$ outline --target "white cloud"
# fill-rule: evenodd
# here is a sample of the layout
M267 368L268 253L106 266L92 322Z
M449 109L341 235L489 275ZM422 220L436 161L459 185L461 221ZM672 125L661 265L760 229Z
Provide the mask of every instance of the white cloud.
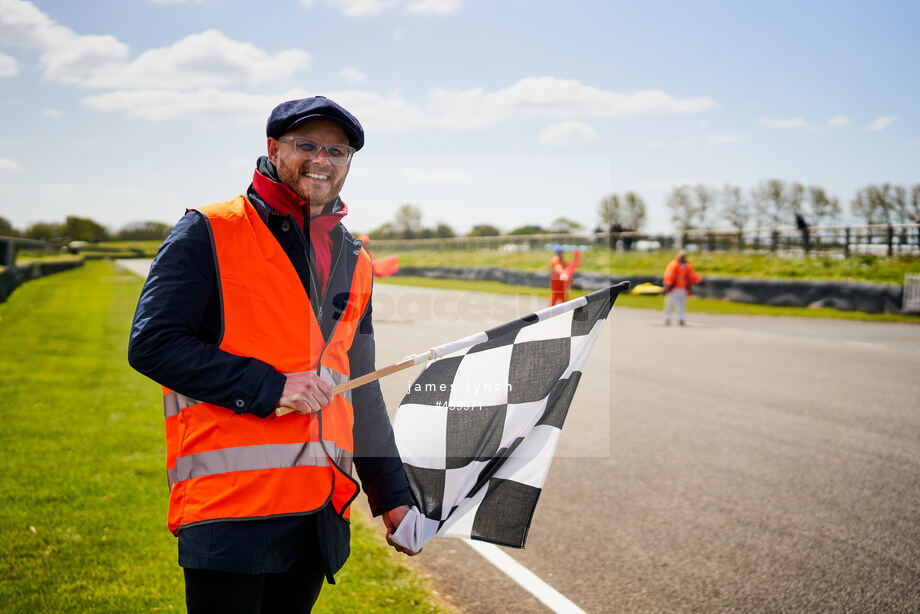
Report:
M350 17L363 17L375 15L380 13L387 8L396 4L395 0L328 0L341 8L343 14Z
M367 75L356 68L346 67L340 71L340 75L348 82L354 84L363 82L367 80Z
M19 73L18 63L16 59L0 52L0 78L13 77L18 75Z
M542 144L556 147L575 146L598 140L599 137L596 131L590 126L581 122L571 120L548 126L540 132L538 142Z
M461 9L461 4L460 0L418 0L408 3L407 10L411 12L430 14L456 14Z
M676 98L662 91L646 91L624 94L597 89L574 80L541 77L522 79L508 87L490 92L480 88L460 90L433 89L420 101L407 100L400 92L381 93L365 90L345 90L326 94L354 113L368 127L379 132L401 132L416 128L438 128L448 130L473 130L486 128L508 121L535 119L567 120L624 117L642 114L694 113L717 106L711 98ZM188 91L148 89L110 92L87 98L82 101L91 108L104 111L126 111L135 116L155 120L169 120L191 115L198 116L215 113L225 116L253 113L267 113L280 101L296 97L291 92L258 95L212 88L204 88Z
M402 175L406 178L413 181L441 183L442 182L459 182L471 180L471 176L467 173L461 171L449 170L423 170L415 168L410 168L402 170Z
M846 115L838 114L828 119L827 124L828 127L843 127L850 126L852 122Z
M40 111L44 116L54 118L62 118L65 114L64 112L58 109L50 108L44 108Z
M669 141L662 139L655 139L647 143L647 146L651 148L676 147L685 147L695 145L694 140L689 138L679 140Z
M190 35L167 47L148 50L129 63L113 63L90 73L80 82L81 86L99 88L154 88L173 89L217 87L239 82L254 84L286 77L309 65L310 55L302 50L292 49L273 55L249 43L232 40L217 30L209 30L202 33Z
M13 159L0 157L0 171L16 172L20 170L21 168L20 164Z
M534 119L616 118L645 114L694 113L715 107L716 103L711 98L675 98L666 92L649 90L626 94L603 90L571 80L546 76L524 78L508 87L488 93L482 88L464 89L434 89L429 93L426 110L445 127L463 129L487 127L513 118Z
M287 77L308 65L311 56L303 50L289 49L273 55L246 42L234 41L215 29L190 35L170 46L146 51L132 61L127 61L129 47L112 36L78 35L69 28L59 25L30 3L22 0L0 0L0 43L38 50L42 53L39 62L46 78L54 81L94 88L195 88L224 86L234 82L253 84Z
M731 144L741 142L747 140L747 135L740 135L725 133L713 133L708 135L706 143L715 145L720 144Z
M105 93L83 99L85 105L97 111L123 111L132 116L155 121L165 121L191 117L234 117L241 120L264 121L272 110L279 102L310 95L299 90L278 94L266 95L227 91L210 88L191 91L163 90L125 90Z
M781 119L764 117L760 117L757 122L760 124L775 128L814 128L814 126L801 117L796 117L788 119Z
M128 55L128 47L111 35L78 35L69 28L57 24L31 3L23 0L0 0L0 43L41 51L39 62L46 78L67 83L78 81L87 73L114 61L120 61Z
M884 129L890 125L896 120L896 116L883 116L877 118L867 126L867 129L873 131L880 131Z
M338 7L345 16L354 17L366 17L379 14L390 8L401 7L410 12L425 14L437 14L444 15L458 13L462 5L462 0L326 0L326 3ZM300 0L301 5L308 9L313 7L317 4L317 0Z

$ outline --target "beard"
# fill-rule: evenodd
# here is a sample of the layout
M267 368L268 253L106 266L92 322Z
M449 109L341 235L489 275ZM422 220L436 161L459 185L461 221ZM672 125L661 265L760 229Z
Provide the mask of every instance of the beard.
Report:
M288 187L312 208L321 207L336 198L341 190L347 173L347 167L337 167L330 165L321 167L312 165L308 163L290 164L288 160L283 160L276 166L280 181ZM327 177L322 180L309 177L308 172Z

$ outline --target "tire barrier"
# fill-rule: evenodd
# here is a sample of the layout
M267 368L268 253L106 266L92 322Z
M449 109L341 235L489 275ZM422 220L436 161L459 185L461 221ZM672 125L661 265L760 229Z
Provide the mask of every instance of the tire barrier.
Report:
M52 274L76 268L83 265L83 259L77 260L50 262L34 262L18 266L10 266L0 270L0 303L4 302L11 293L20 285L28 281Z
M781 306L804 307L825 307L846 311L858 311L868 313L901 313L903 287L898 285L861 282L807 281L717 277L704 276L707 285L694 287L693 291L696 296L737 302ZM549 287L549 274L497 268L475 267L403 267L396 275L472 281L490 281L532 287ZM662 276L618 275L579 271L572 280L572 289L597 290L624 280L632 281L634 287L646 282L661 286Z

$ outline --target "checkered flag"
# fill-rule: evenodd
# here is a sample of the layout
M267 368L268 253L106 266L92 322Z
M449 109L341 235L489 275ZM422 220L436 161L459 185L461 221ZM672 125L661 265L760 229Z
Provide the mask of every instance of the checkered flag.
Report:
M439 358L428 363L402 400L394 420L396 441L412 491L414 507L393 536L393 540L416 552L434 536L469 538L519 548L524 546L530 522L568 410L584 366L601 327L619 292L629 289L629 281L541 311L433 350Z

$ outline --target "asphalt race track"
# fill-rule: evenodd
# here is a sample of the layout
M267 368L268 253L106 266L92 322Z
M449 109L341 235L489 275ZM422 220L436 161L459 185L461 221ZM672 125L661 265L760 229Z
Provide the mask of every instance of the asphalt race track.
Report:
M588 612L919 611L920 602L920 325L693 314L691 301L688 327L664 326L660 313L614 307L576 394L557 454L535 514L526 549L505 551ZM374 309L379 366L545 306L535 299L431 290L376 284ZM457 540L435 539L413 562L431 576L449 601L469 612L539 612L546 608ZM388 377L382 383L388 406L395 409L418 369Z
M504 550L587 612L920 612L920 325L694 314L691 301L688 327L664 326L660 313L614 307L575 395L554 461L536 511L525 550ZM537 299L376 284L374 305L378 366L544 307ZM548 610L459 540L437 538L411 562L434 579L441 594L464 611L526 613ZM381 380L390 411L396 407L420 367ZM119 264L145 275L147 262L121 260Z

